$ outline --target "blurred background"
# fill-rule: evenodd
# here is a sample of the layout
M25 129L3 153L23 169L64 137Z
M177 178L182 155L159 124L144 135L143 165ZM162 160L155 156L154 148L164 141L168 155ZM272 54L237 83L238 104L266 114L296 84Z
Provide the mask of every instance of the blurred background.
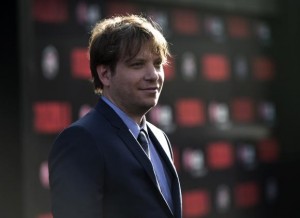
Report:
M4 2L1 13L1 50L0 177L0 218L51 218L47 164L47 156L53 140L63 128L89 111L95 104L97 100L91 83L87 55L87 44L91 28L99 19L116 14L137 13L147 15L160 24L163 32L169 42L173 57L169 59L170 64L165 70L165 85L159 104L147 115L149 120L167 133L173 145L176 166L182 185L184 218L276 218L299 217L300 213L298 208L300 157L299 135L300 127L300 54L300 1L290 0L146 0L111 1L99 0L22 0Z

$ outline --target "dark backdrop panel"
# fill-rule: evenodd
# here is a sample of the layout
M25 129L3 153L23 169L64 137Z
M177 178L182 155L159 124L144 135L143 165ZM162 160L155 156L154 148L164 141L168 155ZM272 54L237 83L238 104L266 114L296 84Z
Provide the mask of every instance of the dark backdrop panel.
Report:
M0 81L0 97L1 101L0 114L0 172L1 176L0 183L0 217L5 217L10 218L22 216L21 199L22 184L21 159L20 121L20 105L19 88L20 84L19 77L19 58L18 51L19 47L18 38L17 5L16 1L7 1L1 10L0 19L1 26L3 30L1 36L0 35L1 41L0 46L1 50L0 61L1 70Z

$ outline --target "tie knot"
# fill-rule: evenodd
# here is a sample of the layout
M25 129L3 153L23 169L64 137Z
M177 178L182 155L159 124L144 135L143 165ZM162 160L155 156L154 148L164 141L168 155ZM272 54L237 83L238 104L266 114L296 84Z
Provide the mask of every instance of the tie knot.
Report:
M147 133L142 129L139 134L137 139L143 149L148 156L149 156L149 143L147 137Z

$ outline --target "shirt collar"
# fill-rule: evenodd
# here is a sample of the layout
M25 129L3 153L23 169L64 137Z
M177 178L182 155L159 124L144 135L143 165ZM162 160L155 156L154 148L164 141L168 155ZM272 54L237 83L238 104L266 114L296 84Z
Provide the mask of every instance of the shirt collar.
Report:
M105 96L101 96L102 100L106 102L118 115L126 125L135 138L137 138L139 133L141 129L144 129L148 135L147 129L146 120L145 116L143 117L142 122L140 126L131 118L124 112L107 98Z

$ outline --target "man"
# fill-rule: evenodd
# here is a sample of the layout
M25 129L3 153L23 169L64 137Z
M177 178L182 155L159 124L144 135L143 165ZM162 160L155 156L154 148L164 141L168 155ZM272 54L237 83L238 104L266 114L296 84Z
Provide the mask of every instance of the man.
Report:
M129 15L105 19L96 24L92 32L89 45L90 57L90 66L96 93L101 95L98 104L85 116L74 123L63 131L55 141L49 156L50 183L52 203L53 218L181 218L181 193L178 177L174 167L171 146L167 136L159 129L146 121L145 114L157 104L162 88L164 80L164 74L163 67L169 55L168 44L155 23L137 15Z

